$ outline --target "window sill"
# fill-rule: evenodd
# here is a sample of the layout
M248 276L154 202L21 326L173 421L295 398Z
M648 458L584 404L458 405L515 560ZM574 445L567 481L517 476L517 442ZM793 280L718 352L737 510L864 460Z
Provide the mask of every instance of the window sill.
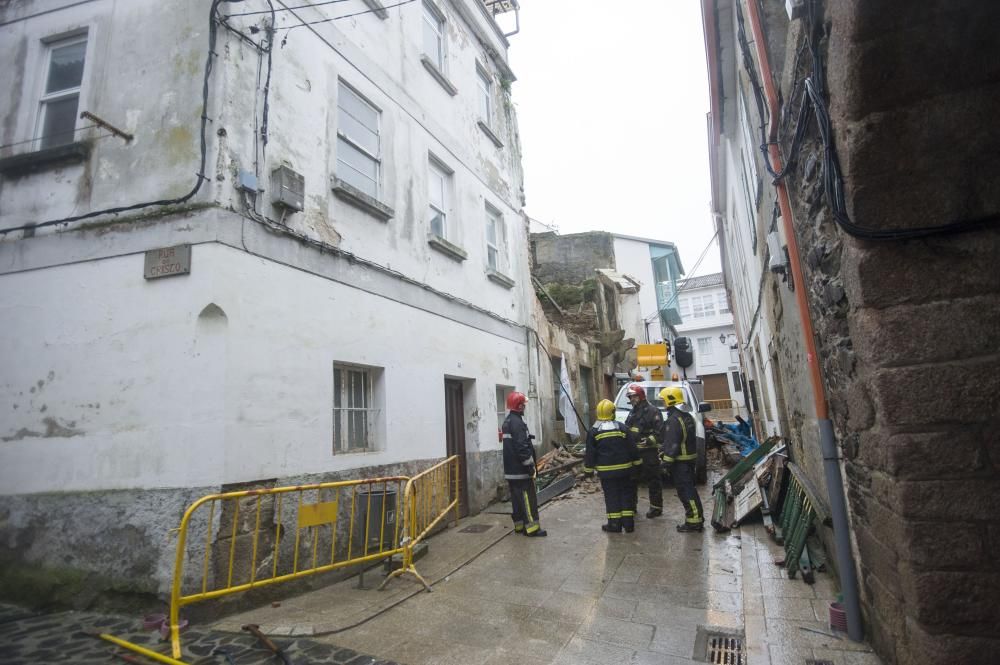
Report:
M355 187L334 176L332 190L335 196L343 201L368 213L382 221L388 221L394 217L394 209L361 191Z
M372 13L382 20L386 20L388 17L388 13L384 5L378 0L363 0L364 4L368 6Z
M427 237L427 242L432 248L444 254L454 260L461 262L467 260L467 252L460 247L433 233L429 233Z
M514 280L504 274L492 269L487 268L485 272L488 279L508 289L512 289L515 285Z
M432 76L445 90L449 95L454 96L457 94L458 90L447 78L427 55L422 55L421 60L422 64Z
M76 142L6 157L0 159L0 175L7 177L18 177L67 164L83 162L89 157L91 147L89 142Z
M484 121L478 119L477 125L486 135L497 148L503 148L504 144Z

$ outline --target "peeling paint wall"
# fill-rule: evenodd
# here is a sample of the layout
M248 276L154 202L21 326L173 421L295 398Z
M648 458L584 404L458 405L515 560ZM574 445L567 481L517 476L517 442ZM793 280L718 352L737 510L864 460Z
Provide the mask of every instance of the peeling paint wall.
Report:
M0 236L0 316L9 323L0 332L0 492L20 507L0 522L0 558L52 571L63 565L84 575L122 575L137 593L154 592L168 582L163 539L177 512L154 516L154 508L137 508L107 548L133 543L136 552L118 567L109 553L82 549L69 562L59 562L58 547L80 548L86 534L114 520L100 505L108 496L144 496L162 491L175 503L223 485L400 468L445 456L444 377L461 379L466 386L465 412L471 509L482 509L502 482L497 436L491 425L497 384L527 390L529 346L525 330L532 312L526 221L520 216L522 181L516 122L507 94L506 43L473 0L441 4L449 27L446 75L459 92L452 97L421 63L421 4L390 9L385 20L372 15L289 30L294 23L336 15L330 7L279 13L267 98L267 146L262 136L267 65L259 50L223 27L218 30L207 109L202 109L202 81L208 48L208 1L177 1L165 15L152 0L90 2L59 9L39 0L0 7L0 49L4 61L25 65L0 71L0 84L17 91L0 102L3 141L32 137L43 38L85 27L89 34L81 105L136 137L128 143L93 129L80 132L92 149L82 162L0 177L0 227L6 228L178 196L193 189L198 171L201 115L207 115L205 177L198 195L181 206L162 206ZM332 178L337 174L338 82L349 84L380 110L382 156L380 202L394 210L388 222L333 195ZM376 450L359 454L333 454L332 392L334 362L370 366L379 372ZM463 261L429 246L427 163L430 153L453 169L448 239L467 253ZM62 542L21 548L55 495L54 506L85 498ZM145 251L191 243L191 274L147 281L142 277ZM291 213L271 204L271 171L282 164L305 176L304 211ZM506 228L504 272L513 287L487 278L486 205L502 212ZM493 75L497 145L477 126L476 62ZM267 34L259 17L232 17L230 23L258 42ZM239 171L257 172L257 197L238 189ZM221 5L233 14L267 7L259 1ZM29 150L30 146L0 150L0 159Z

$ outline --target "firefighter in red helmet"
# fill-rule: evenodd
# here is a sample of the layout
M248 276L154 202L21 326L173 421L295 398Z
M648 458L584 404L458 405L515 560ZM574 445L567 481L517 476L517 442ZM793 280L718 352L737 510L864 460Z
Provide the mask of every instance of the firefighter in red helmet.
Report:
M526 396L519 392L511 392L506 398L506 405L509 412L501 428L504 474L510 490L514 531L532 537L543 537L547 535L546 531L540 528L538 517L538 506L535 482L536 466L535 452L532 443L533 436L529 434L528 428L523 419L523 415L527 400Z
M650 508L645 515L648 519L662 515L663 502L659 455L661 442L663 419L659 410L647 401L644 388L635 382L628 386L626 394L633 408L626 419L625 424L635 436L636 444L642 463L640 470L640 480L647 483Z

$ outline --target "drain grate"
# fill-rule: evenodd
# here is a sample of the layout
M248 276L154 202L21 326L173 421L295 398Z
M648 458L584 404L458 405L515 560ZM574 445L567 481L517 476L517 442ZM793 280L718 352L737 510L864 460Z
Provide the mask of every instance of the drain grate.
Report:
M461 533L482 533L492 528L492 525L484 524L475 524L467 526L459 531Z
M834 665L833 661L824 659L808 659L805 661L805 665Z
M742 638L731 635L715 634L709 633L707 636L707 662L718 665L744 665L743 648Z

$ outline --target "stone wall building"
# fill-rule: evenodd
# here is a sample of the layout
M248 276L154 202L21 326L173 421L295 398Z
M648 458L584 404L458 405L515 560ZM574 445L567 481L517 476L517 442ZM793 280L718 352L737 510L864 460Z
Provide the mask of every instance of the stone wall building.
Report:
M992 416L1000 389L1000 270L1000 129L992 117L1000 101L1000 52L994 45L1000 5L972 0L944 3L838 1L766 2L703 0L712 100L709 122L714 204L727 284L746 361L770 360L774 388L780 391L779 431L790 439L793 456L827 495L837 495L824 476L819 427L829 422L836 445L829 457L839 466L848 504L850 557L838 557L845 587L856 577L865 628L879 655L888 663L980 663L998 648L1000 569L991 553L1000 548L1000 449ZM769 340L755 344L753 336L763 328Z
M178 0L167 11L153 0L62 2L0 2L0 88L8 92L0 102L0 342L0 588L44 601L30 580L56 580L80 604L109 588L116 597L159 595L169 588L173 558L169 534L192 499L222 490L407 473L453 453L465 456L463 507L475 512L494 497L503 480L494 420L505 392L529 385L533 305L517 126L511 99L506 37L482 1L424 0L392 7L370 0L348 12L340 5L294 7L261 1Z

